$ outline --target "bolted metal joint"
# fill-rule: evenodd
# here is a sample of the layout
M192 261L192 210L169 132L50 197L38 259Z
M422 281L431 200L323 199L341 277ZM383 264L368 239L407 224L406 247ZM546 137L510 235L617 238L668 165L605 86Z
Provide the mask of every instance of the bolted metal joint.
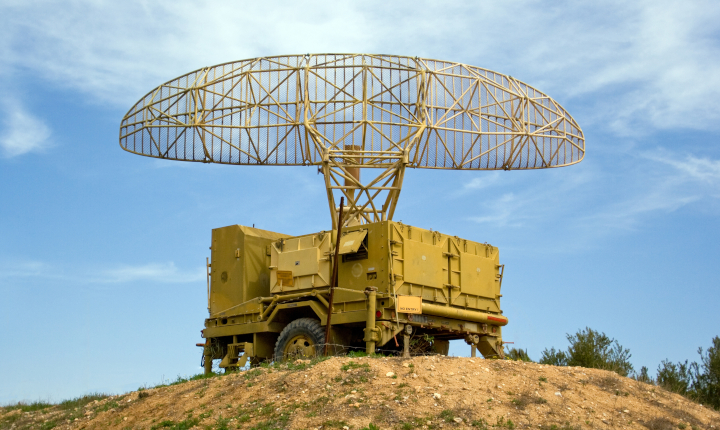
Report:
M474 335L469 334L468 336L467 334L464 340L469 345L477 345L480 339L478 335Z

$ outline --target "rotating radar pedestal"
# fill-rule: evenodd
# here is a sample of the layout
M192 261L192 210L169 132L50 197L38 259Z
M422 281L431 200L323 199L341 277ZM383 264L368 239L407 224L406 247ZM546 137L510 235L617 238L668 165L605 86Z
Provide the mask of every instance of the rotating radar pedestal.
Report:
M323 173L333 227L337 228L338 197L346 198L344 226L392 219L401 190L405 169L503 170L536 169L565 166L580 162L586 153L583 132L570 115L553 99L517 79L485 69L453 62L399 56L359 54L306 54L248 59L200 69L170 81L149 92L123 118L120 129L120 146L126 151L155 158L212 163L247 165L314 165Z

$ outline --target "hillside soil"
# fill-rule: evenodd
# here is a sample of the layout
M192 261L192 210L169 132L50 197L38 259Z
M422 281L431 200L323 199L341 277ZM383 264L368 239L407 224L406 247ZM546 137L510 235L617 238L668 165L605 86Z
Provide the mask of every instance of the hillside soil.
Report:
M601 370L576 367L556 367L524 362L434 356L411 358L335 357L318 362L298 361L142 390L125 394L30 410L15 406L0 408L0 428L5 429L191 429L376 429L460 429L467 428L498 429L532 428L552 430L589 429L687 430L720 429L720 413L657 387Z

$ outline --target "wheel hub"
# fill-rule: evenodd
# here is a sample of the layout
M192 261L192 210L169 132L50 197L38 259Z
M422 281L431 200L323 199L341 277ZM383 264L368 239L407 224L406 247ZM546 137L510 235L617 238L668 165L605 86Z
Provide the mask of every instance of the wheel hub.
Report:
M301 334L290 339L283 352L285 357L290 358L312 358L316 356L316 351L315 344L310 337Z

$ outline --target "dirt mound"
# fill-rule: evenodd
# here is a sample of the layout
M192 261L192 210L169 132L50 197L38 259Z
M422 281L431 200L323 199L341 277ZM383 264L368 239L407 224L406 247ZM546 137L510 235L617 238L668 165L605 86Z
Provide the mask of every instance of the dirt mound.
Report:
M384 358L361 358L335 357L317 363L297 362L149 389L87 402L74 408L56 406L25 412L17 408L0 408L0 428L115 429L235 429L381 429L494 428L500 429L529 428L555 429L630 428L657 430L671 429L688 430L720 428L720 413L654 386L618 376L612 372L575 367L557 367L521 362L448 357Z

